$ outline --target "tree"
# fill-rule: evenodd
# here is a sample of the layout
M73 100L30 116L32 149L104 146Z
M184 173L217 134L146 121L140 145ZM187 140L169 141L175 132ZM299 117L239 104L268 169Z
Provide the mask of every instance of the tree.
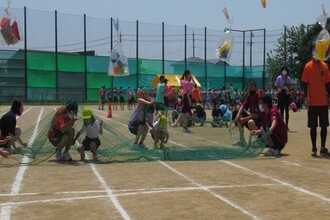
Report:
M290 74L291 78L300 79L305 65L312 57L312 46L320 32L322 28L317 22L313 25L309 25L307 26L303 24L297 27L293 26L289 28L284 27L285 29L284 33L282 33L274 50L267 53L266 66L266 72L270 77L271 82L274 82L275 78L279 75L279 72L282 66L287 66L290 70ZM327 27L328 32L330 28L330 18L328 18Z
M300 50L304 47L303 43L303 39L305 36L307 31L307 27L303 24L297 27L294 26L290 28L284 27L284 33L281 33L281 36L278 41L274 50L267 53L266 66L266 70L272 83L280 73L281 67L286 66L290 69L290 74L291 78L299 78L303 67L299 60L299 56Z

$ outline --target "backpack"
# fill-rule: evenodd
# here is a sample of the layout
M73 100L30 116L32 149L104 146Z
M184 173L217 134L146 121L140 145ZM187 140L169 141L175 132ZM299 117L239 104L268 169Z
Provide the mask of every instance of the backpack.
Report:
M166 115L160 115L158 119L159 127L161 129L166 129L167 125L168 121L167 123L167 119Z

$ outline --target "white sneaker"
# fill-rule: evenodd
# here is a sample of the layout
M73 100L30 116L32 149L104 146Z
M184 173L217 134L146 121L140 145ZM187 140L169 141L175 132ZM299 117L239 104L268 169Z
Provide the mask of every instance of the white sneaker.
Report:
M278 156L279 154L279 152L276 148L276 150L272 148L269 149L269 150L265 152L264 156Z
M62 159L62 155L61 151L57 150L56 151L56 161L61 161Z
M63 159L66 161L72 161L72 157L70 156L69 152L65 152L64 154L63 152Z

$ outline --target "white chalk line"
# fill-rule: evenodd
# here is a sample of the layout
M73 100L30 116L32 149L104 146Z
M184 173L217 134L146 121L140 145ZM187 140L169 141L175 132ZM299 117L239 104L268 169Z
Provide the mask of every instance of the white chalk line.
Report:
M203 188L196 186L192 186L194 187L171 187L149 188L143 188L131 189L113 190L114 194L121 196L125 193L134 193L139 194L139 192L153 192L155 191L160 192L177 191L196 190L200 190ZM51 194L48 192L39 192L23 193L19 193L15 195L11 194L0 194L0 197L9 197L26 196L45 195L49 196L53 195L72 194L85 194L104 193L107 191L105 190L87 190L85 191L71 191L59 192L55 192ZM213 189L221 189L240 188L259 187L278 186L281 184L277 184L273 183L271 184L257 184L235 185L217 185L205 186L206 188Z
M265 178L273 180L273 181L285 186L287 186L293 188L297 188L296 186L292 185L294 184L285 183L284 181L278 180L276 179L257 172L258 174L256 175L260 175ZM322 200L326 199L324 200L328 201L328 198L322 197L324 196L319 197L317 196L321 196L312 192L308 193L310 191L307 191L307 195L308 194L317 195L315 196L322 199ZM306 192L303 188L297 187L300 189L302 189L302 190L303 191L302 192L306 193ZM231 163L232 162L222 161L221 162ZM250 169L244 168L246 167L238 166L241 167L248 170ZM121 123L119 124L121 124L125 126L127 126ZM111 119L111 120L115 122L117 121L115 121ZM237 165L233 163L235 166ZM253 172L256 172L254 171L250 170ZM118 123L120 122L118 122L116 122ZM299 191L302 191L299 190L298 190ZM119 194L118 196L120 196ZM15 204L14 202L13 204Z
M111 201L115 207L119 212L123 218L123 219L128 220L130 220L131 219L127 212L126 211L121 205L113 192L113 191L106 182L103 177L98 171L96 168L95 164L91 163L89 163L89 165L101 184L107 194L108 197ZM86 159L88 159L89 155L86 155ZM79 144L79 142L77 141L75 142Z
M254 171L251 170L251 171L249 172L255 172L254 174L258 175L276 182L284 186L292 188L299 192L318 198L324 201L329 202L330 200L330 198L328 198L324 196L319 194L305 189L294 185L295 184L288 183L284 181L270 177L264 174ZM249 169L242 166L240 166L231 162L225 161L222 162L226 162L231 165L236 165L242 168L249 170L251 169ZM301 165L296 163L292 163L288 161L285 162L288 164L290 164L296 166L301 166ZM197 138L197 136L193 136L196 138ZM317 170L322 171L318 169L314 169ZM205 140L207 141L206 138Z
M28 165L21 165L15 178L15 180L12 186L12 189L10 194L15 195L16 195L19 193L24 176L26 169L27 171ZM39 116L37 120L37 122L33 131L33 133L28 143L28 147L31 147L37 135L39 127L39 125L44 108L42 108L39 114ZM10 218L12 206L8 205L9 206L3 206L1 210L0 219L1 220L10 220ZM29 158L26 156L25 155L22 159L22 163L25 164L29 161ZM31 107L26 111L22 113L27 113L28 111L32 109L32 107Z
M254 171L251 170L252 172L256 172L255 174L263 176L264 178L271 179L271 180L276 182L284 186L292 188L299 192L307 194L311 196L313 196L320 199L324 201L329 201L329 199L321 195L307 190L300 187L294 185L281 180L273 178L258 172ZM220 162L225 162L231 165L237 165L231 162L226 161L222 161ZM240 166L238 167L244 168L250 171L250 169ZM299 167L299 164L295 164L296 166L298 165Z
M183 177L195 185L203 188L203 190L214 196L227 204L240 211L246 215L249 216L254 219L259 219L259 218L245 209L239 206L233 202L226 198L220 195L213 192L209 189L199 183L196 182L187 176L183 174L176 170L166 163L161 161L156 161L158 162L169 169L173 172ZM124 126L128 126L123 124L118 122L118 123L123 125ZM191 149L193 149L187 146L186 147L186 148ZM116 121L112 119L111 119L111 121ZM106 117L100 116L101 117L105 118Z
M158 161L158 162L172 171L178 175L184 178L189 181L194 185L201 187L202 189L210 194L215 197L219 199L225 203L238 210L244 214L252 218L253 219L259 219L258 217L245 209L236 204L223 196L219 195L220 194L215 193L203 185L190 178L184 174L178 171L172 167L168 164L162 161Z
M245 185L234 185L212 186L207 186L199 187L201 186L191 187L183 187L161 188L155 188L135 189L117 190L113 190L114 195L118 197L132 196L139 195L147 194L168 193L174 192L195 191L202 191L206 189L204 188L211 189L245 188L254 187L268 187L277 186L280 184L249 184ZM102 198L107 198L109 195L94 195L96 196L90 195L92 196L84 196L65 198L47 199L33 200L18 202L10 202L0 203L0 206L5 206L12 205L10 206L27 205L33 203L44 203L64 201L81 200L95 199ZM14 195L7 194L10 196L25 196L42 195L44 194L48 196L54 195L73 194L84 194L103 193L107 193L106 190L95 190L93 191L80 191L56 192L52 194L46 193L25 193Z
M130 220L130 218L128 214L125 210L121 205L117 199L113 192L108 185L104 179L101 175L97 170L95 164L90 164L91 167L94 173L103 187L105 188L108 196L109 197L116 208L120 213L122 217L126 220Z
M313 197L320 199L326 202L330 202L330 198L328 198L324 196L313 192L300 187L296 186L295 185L278 179L268 176L264 174L247 168L239 165L232 162L226 161L219 161L233 167L235 167L249 173L256 175L265 179L268 179L273 181L282 185L290 188L301 193L306 194Z
M284 164L288 166L295 166L303 168L305 170L309 170L311 171L320 173L330 175L330 172L326 170L321 169L305 165L301 165L301 164L288 161L283 161Z

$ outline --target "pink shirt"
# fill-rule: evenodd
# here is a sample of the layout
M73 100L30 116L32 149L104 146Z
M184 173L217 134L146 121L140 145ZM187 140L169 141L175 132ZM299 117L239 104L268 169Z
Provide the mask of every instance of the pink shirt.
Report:
M169 94L170 92L170 87L166 85L165 84L164 90L164 94Z
M189 81L185 79L185 80L182 81L182 90L183 94L190 94L190 88L191 90L190 82Z

